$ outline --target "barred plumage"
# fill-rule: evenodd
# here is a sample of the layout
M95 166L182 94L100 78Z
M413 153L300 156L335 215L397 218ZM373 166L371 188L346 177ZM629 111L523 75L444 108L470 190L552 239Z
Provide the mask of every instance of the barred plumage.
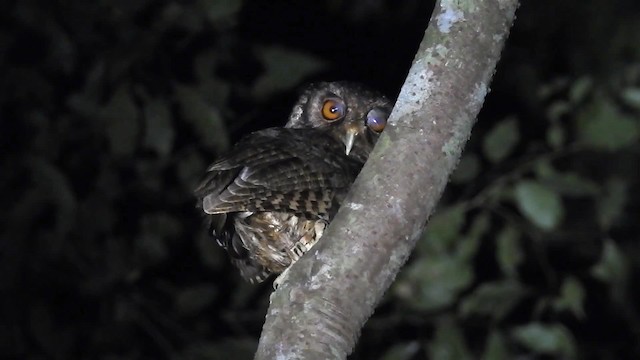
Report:
M311 87L302 95L285 128L271 128L251 133L240 140L231 151L217 160L208 168L205 178L195 192L200 206L210 221L211 233L228 252L244 278L252 282L262 282L269 274L282 272L315 244L332 218L361 168L385 123L392 106L387 99L358 85L346 83L322 83Z

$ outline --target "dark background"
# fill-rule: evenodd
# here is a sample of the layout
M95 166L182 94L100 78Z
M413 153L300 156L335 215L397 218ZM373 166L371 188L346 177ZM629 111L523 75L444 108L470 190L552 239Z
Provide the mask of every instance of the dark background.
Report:
M399 91L425 29L433 4L417 0L291 1L194 0L58 1L19 0L2 2L0 20L0 236L0 359L250 359L254 352L268 302L270 282L255 287L243 282L222 251L206 234L191 192L208 163L247 131L283 124L301 86L310 81L347 79L361 82L393 96ZM639 195L640 69L640 3L634 0L562 1L523 1L487 99L461 163L424 238L363 332L352 359L640 359L640 291Z

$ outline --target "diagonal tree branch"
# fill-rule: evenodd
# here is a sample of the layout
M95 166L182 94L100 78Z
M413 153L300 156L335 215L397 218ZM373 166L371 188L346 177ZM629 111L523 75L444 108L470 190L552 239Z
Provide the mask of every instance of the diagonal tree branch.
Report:
M273 294L255 359L344 359L352 351L362 327L408 257L443 191L449 176L455 167L489 88L489 84L517 7L518 0L496 0L474 1L444 0L437 2L430 23L392 114L388 125L338 213L321 240L312 250L293 266L283 284Z

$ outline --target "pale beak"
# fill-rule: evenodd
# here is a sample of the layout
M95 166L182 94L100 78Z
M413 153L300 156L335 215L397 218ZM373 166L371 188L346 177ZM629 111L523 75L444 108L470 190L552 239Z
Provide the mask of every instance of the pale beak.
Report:
M345 151L346 155L350 155L349 154L352 149L355 139L356 134L357 136L357 129L355 128L350 128L352 127L348 128L345 134L345 136L343 140L345 145Z

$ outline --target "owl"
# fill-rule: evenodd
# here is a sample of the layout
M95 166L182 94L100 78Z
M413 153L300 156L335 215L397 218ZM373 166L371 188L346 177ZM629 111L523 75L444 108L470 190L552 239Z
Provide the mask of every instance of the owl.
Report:
M284 127L270 128L254 132L244 137L226 154L217 159L207 170L203 180L195 191L198 204L208 219L210 232L220 245L226 249L233 263L240 271L242 277L252 283L261 282L271 275L281 273L308 251L317 242L332 219L386 124L392 105L387 98L358 84L343 82L330 82L311 85L301 95Z

